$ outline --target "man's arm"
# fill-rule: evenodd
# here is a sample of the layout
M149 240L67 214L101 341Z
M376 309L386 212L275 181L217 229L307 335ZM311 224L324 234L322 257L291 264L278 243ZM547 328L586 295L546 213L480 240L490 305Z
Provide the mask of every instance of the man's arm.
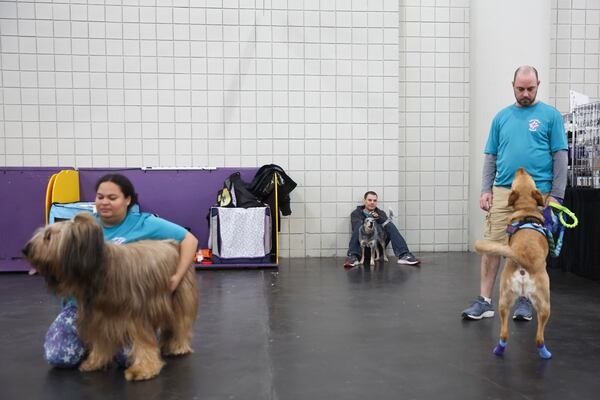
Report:
M361 213L360 210L356 209L351 213L351 230L353 230L357 223L362 223Z
M376 221L376 222L382 225L388 220L388 217L384 211L378 208L377 208L373 211L377 214Z
M482 185L480 199L480 208L485 211L489 211L493 200L492 197L492 187L495 179L496 173L496 165L497 155L493 154L485 154L484 161L482 176Z
M553 153L553 176L552 189L550 195L551 197L563 199L564 197L567 180L568 162L568 154L566 150L560 150Z
M492 193L492 188L496 175L496 167L497 155L493 154L485 154L483 167L482 178L481 194L488 193Z

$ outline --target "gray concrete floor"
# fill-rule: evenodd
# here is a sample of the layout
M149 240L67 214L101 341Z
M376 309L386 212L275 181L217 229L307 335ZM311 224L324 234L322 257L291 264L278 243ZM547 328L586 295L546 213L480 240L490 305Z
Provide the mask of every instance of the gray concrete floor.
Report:
M54 370L42 358L42 341L47 328L59 310L58 302L45 288L42 278L18 274L0 274L0 399L11 399L361 399L597 399L600 392L600 341L600 283L551 269L552 295L552 315L546 331L547 344L555 358L541 361L535 349L535 321L509 324L511 336L505 356L499 359L490 352L498 339L500 321L496 318L474 322L460 320L460 313L479 292L479 257L466 253L421 254L422 267L399 266L391 262L372 271L364 268L342 269L342 259L284 259L279 270L211 271L197 272L201 301L199 316L195 327L194 355L167 359L167 365L157 379L140 383L126 382L120 369L83 374L75 370Z

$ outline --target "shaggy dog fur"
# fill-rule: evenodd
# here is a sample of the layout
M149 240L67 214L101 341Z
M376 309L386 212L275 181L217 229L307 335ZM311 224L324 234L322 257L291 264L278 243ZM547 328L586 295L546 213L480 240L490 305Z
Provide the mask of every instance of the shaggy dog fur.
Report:
M499 308L501 321L501 329L500 338L505 344L508 339L508 328L509 312L518 296L525 296L529 298L537 312L538 322L536 338L538 349L544 348L544 330L550 315L550 286L549 279L546 269L546 260L549 248L546 237L538 231L531 229L520 229L510 237L509 245L488 241L475 241L476 252L497 255L506 257L505 265L501 275ZM532 177L521 167L516 173L512 185L508 201L508 205L513 207L514 211L509 218L509 224L518 221L528 220L537 222L543 225L544 218L538 207L544 207L544 200L542 195L536 187ZM552 355L548 352L543 358L548 358ZM502 353L502 348L496 354Z
M369 217L364 220L359 232L359 241L361 248L361 258L359 262L360 264L364 264L365 258L365 251L366 247L370 247L370 264L371 266L375 265L375 261L379 261L382 253L385 261L389 261L385 252L386 246L384 232L382 227L378 225L374 218Z
M179 259L178 244L174 241L142 241L124 245L118 245L104 241L103 232L93 216L84 213L76 216L74 220L56 223L39 230L26 245L24 252L27 258L45 279L50 290L63 297L74 296L78 305L77 331L89 350L89 355L79 367L80 371L92 371L101 369L108 365L117 351L123 347L132 347L129 355L130 367L125 370L125 379L130 380L144 380L157 376L164 364L160 355L161 351L166 355L179 355L191 352L192 327L197 314L198 295L194 270L190 268L173 294L169 288L169 279L175 272ZM160 331L160 344L156 333Z

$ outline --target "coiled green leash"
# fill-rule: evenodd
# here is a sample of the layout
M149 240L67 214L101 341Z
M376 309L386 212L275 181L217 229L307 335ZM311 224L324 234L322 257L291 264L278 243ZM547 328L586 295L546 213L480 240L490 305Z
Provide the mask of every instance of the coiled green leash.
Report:
M578 219L574 213L566 207L557 203L553 202L549 202L548 205L555 209L560 211L558 215L559 220L564 227L569 228L575 228L578 224ZM567 223L564 219L564 213L571 219L572 223Z
M578 220L575 214L563 205L555 202L549 202L547 207L544 211L544 221L545 232L549 247L549 251L552 257L558 257L562 247L565 228L575 228L578 224ZM571 220L571 223L566 222L564 217L565 213ZM556 214L553 210L557 210Z

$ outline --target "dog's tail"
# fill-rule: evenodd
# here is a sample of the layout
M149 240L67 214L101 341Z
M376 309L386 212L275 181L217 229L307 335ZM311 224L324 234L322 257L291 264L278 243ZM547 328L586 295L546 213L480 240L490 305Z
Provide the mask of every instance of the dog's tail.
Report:
M388 218L383 222L381 226L384 227L388 224L392 222L393 222L394 213L391 207L390 209L389 207L388 212Z
M502 244L497 242L486 240L477 240L474 244L475 250L480 253L503 256L507 258L510 258L518 262L514 253L510 247L506 244Z

